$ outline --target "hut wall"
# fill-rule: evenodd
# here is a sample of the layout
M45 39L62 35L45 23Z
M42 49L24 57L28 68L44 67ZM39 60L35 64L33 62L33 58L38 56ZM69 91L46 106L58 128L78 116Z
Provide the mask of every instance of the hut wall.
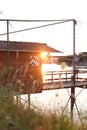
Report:
M28 52L10 52L10 57L8 58L10 58L9 62L10 70L10 76L11 80L15 82L17 84L16 82L21 82L20 85L21 89L23 94L28 93L37 93L42 91L42 65L40 55L40 53ZM0 71L4 70L6 67L6 70L8 66L7 63L7 52L3 52L5 51L1 52L0 53ZM19 91L18 88L19 90L19 85L15 87L14 86L14 90Z

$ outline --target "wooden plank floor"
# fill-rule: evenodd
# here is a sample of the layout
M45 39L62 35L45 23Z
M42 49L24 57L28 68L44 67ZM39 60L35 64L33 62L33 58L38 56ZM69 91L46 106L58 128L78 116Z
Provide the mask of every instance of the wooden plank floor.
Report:
M75 86L73 84L73 82L72 81L68 81L66 82L60 82L48 83L44 83L43 86L43 90L59 89L68 88L74 87L73 86L76 87L85 88L87 88L87 81L77 81L75 82Z

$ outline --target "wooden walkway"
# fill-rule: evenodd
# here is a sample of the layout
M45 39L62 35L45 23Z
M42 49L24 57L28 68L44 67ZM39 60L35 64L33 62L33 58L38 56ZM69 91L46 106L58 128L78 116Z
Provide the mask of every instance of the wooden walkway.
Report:
M76 71L75 76L75 84L73 81L73 71L71 70L67 70L69 71L49 71L44 73L43 76L43 90L58 89L66 88L70 88L74 86L74 87L87 88L87 70L82 70Z

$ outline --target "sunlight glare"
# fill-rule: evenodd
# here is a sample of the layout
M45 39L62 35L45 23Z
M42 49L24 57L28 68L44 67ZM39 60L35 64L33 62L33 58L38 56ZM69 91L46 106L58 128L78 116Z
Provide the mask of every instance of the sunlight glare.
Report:
M49 53L46 52L42 52L41 54L41 58L42 60L46 58L47 58L47 54Z

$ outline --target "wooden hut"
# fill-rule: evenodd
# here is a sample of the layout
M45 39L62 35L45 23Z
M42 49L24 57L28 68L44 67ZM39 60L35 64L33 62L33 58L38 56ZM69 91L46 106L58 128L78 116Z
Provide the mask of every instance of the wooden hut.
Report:
M48 46L47 44L32 42L22 42L8 41L10 42L4 41L0 41L0 75L0 85L5 87L6 88L7 86L11 88L12 90L13 91L24 94L33 93L37 93L42 92L43 87L42 84L42 64L41 53L44 52L59 52L57 53L61 52L53 48Z

